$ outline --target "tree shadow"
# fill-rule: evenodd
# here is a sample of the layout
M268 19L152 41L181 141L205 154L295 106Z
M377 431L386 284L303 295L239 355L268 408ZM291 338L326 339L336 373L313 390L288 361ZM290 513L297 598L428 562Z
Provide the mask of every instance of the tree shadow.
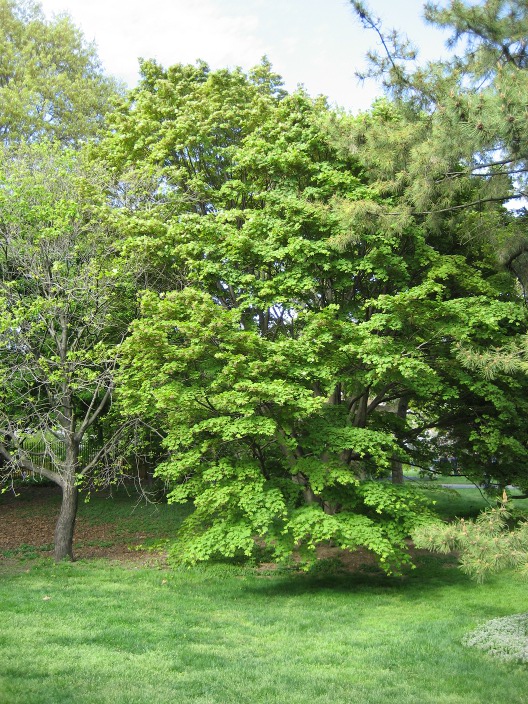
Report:
M406 599L415 599L418 593L423 596L424 591L431 593L449 586L464 585L471 589L478 586L458 568L458 562L455 555L420 554L414 558L415 569L407 568L401 576L388 576L378 567L368 564L351 571L341 569L335 564L329 565L327 570L323 564L314 571L303 572L293 571L265 575L249 584L247 588L261 595L280 597L288 597L326 590L337 593L364 592L382 594L399 594Z

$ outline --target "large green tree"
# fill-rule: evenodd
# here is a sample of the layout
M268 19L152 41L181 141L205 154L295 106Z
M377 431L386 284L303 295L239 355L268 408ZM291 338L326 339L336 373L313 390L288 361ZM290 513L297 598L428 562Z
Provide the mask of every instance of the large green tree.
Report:
M79 29L74 25L68 16L62 15L52 20L46 20L39 4L33 0L0 0L0 139L4 143L51 138L70 144L87 139L100 128L104 115L110 107L112 97L118 88L117 84L105 75L100 64L94 45L87 43Z
M163 270L164 278L148 274L141 315L123 349L122 397L130 412L157 419L164 431L169 458L157 471L172 485L171 501L194 500L195 510L181 530L174 554L188 561L252 551L259 535L281 558L300 546L311 552L320 541L333 540L342 547L372 549L388 570L405 560L405 538L424 513L422 501L410 488L378 481L401 461L430 462L438 436L427 429L456 427L467 448L479 448L484 462L494 453L525 459L525 445L511 441L507 423L515 422L515 404L507 406L509 391L502 377L486 383L460 366L454 350L454 340L494 340L501 345L525 322L510 278L496 277L488 251L460 246L448 228L433 239L415 218L387 216L395 206L368 177L368 166L355 156L335 148L326 128L330 113L323 100L313 101L301 92L285 97L266 63L247 77L239 71L210 72L205 65L164 69L149 62L139 87L112 117L112 132L103 147L108 161L134 185L147 176L153 184L144 203L123 204L115 216L121 223L128 269L139 260L143 270ZM391 118L382 106L371 115L372 129L381 129ZM469 416L464 399L475 404Z
M392 106L396 106L400 118L390 131L371 130L367 117L356 131L341 132L339 139L355 152L360 151L372 178L383 193L398 196L398 217L410 214L422 220L430 232L438 231L447 221L461 243L487 246L494 255L497 275L513 275L519 296L526 302L528 264L525 204L527 161L525 92L528 79L525 38L528 19L526 3L515 0L490 0L475 2L455 0L439 5L432 3L425 4L425 17L432 25L452 32L448 44L452 51L449 58L422 64L407 39L387 30L364 2L351 2L364 26L376 31L382 50L370 53L370 66L367 75L381 79ZM503 347L497 348L490 339L475 346L460 345L459 357L469 369L479 369L486 380L503 371L511 374L512 393L526 368L527 337L519 336ZM511 476L526 486L527 479L521 466ZM500 473L504 466L495 461L492 474Z
M369 130L368 116L358 131L340 132L340 143L362 153L370 174L384 193L397 194L400 206L399 218L412 212L432 234L448 222L459 243L479 248L485 245L494 256L498 276L508 272L516 281L518 298L526 304L528 276L528 241L526 221L528 158L526 95L528 60L526 37L528 26L528 6L519 0L451 0L444 4L426 3L424 16L432 25L452 32L448 44L452 52L449 58L420 65L410 43L395 32L386 32L381 22L362 1L352 0L352 4L364 26L376 32L382 49L371 53L368 75L380 79L391 102L384 103L386 111L397 110L401 120L390 133ZM482 514L475 522L433 523L418 530L414 536L417 546L444 552L455 549L460 552L462 569L478 580L505 568L526 566L526 522L513 529L505 492L502 505ZM526 447L526 437L521 424L526 423L526 409L519 395L527 369L528 338L522 329L505 346L497 346L494 339L481 338L459 346L458 358L469 371L477 370L484 385L502 375L511 392L505 396L500 414L504 419L506 406L517 409L518 422L510 426L508 443ZM528 477L522 458L492 454L486 478L515 483L526 490ZM449 429L447 439L456 447L468 432L474 437L476 430L471 417L476 406L469 404L467 424ZM491 424L485 432L482 414L478 413L479 433L489 447L490 436L501 432ZM469 454L469 476L479 476ZM474 459L480 460L484 447Z
M352 139L356 146L360 143L373 177L385 190L397 193L410 212L423 214L430 224L443 221L446 212L457 222L461 235L469 239L486 238L496 248L499 262L517 277L525 295L528 266L525 205L528 149L527 136L526 92L528 85L528 63L525 40L528 24L528 9L522 0L451 0L445 4L425 3L425 18L431 25L452 32L448 42L451 52L448 58L423 63L407 38L384 28L380 20L362 0L350 0L364 27L375 30L381 46L380 52L371 51L369 67L364 76L379 79L389 97L398 105L401 119L390 134L359 130ZM496 210L496 203L509 203L509 208L518 210L515 217Z
M103 215L110 178L80 150L82 145L97 134L119 86L103 72L94 46L88 43L66 15L47 21L38 3L31 0L0 0L0 376L2 383L0 414L0 482L5 486L18 481L22 472L49 478L61 487L63 498L55 533L55 559L73 558L72 544L79 487L95 475L103 483L115 474L115 466L107 460L109 432L103 432L103 418L107 413L113 389L112 373L116 362L114 347L122 338L134 307L126 310L130 298L107 268L114 247L107 218ZM87 456L86 440L97 432L98 453Z

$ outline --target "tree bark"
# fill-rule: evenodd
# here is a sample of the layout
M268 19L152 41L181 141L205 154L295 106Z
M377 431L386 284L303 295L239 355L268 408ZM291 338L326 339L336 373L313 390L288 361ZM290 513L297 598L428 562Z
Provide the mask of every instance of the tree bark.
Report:
M294 482L302 486L302 490L304 499L306 504L311 504L316 503L321 504L321 500L315 494L309 484L307 479L302 473L298 472L297 474L292 477Z
M59 516L55 527L54 544L54 558L57 563L63 560L74 560L73 547L73 539L78 501L78 489L74 482L70 482L66 480L62 486L62 501Z
M403 469L402 462L398 460L392 460L392 484L403 484L404 482Z
M397 460L392 460L392 484L403 484L404 482L402 461ZM403 397L399 399L396 414L398 418L405 422L409 403L408 397Z
M73 547L73 540L78 502L78 489L76 481L76 472L78 463L81 435L78 439L71 430L65 435L66 455L61 474L62 501L59 515L55 529L54 558L57 563L63 560L74 560ZM70 421L71 428L74 422Z

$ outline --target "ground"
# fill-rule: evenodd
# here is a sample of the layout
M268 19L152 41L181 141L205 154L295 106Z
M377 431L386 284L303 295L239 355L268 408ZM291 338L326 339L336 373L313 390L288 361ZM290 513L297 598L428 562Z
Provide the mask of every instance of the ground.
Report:
M60 500L60 488L35 486L22 488L17 495L8 491L0 497L0 560L37 554L43 557L53 555L53 536ZM104 520L104 511L89 511L90 505L84 506L81 500L75 531L74 552L77 559L86 559L103 557L123 561L144 561L151 556L150 551L135 549L146 541L169 536L159 535L157 522L153 524L154 530L145 525L144 515L134 516L134 504L131 500L129 515L114 517L108 516L113 520ZM106 495L98 495L90 500L99 507L112 499ZM146 506L138 509L140 514L144 514Z
M107 492L91 496L89 502L81 500L75 529L74 552L76 559L107 558L121 562L152 563L158 564L164 560L162 551L153 551L150 546L172 536L180 520L177 514L182 511L181 507L151 504L139 501L132 491L127 495L122 489L113 499ZM17 494L7 492L0 496L0 562L51 556L53 551L53 534L60 501L60 488L51 486L31 486L22 488ZM378 570L376 558L366 550L344 551L334 547L323 545L318 548L318 557L326 562L326 567L339 566L340 571L349 572ZM276 570L276 565L272 563L262 563L257 570L263 573ZM414 558L426 551L417 551L410 547Z
M483 622L528 612L526 584L516 573L500 575L479 586L456 568L454 556L416 554L416 567L401 578L386 577L361 553L341 557L348 565L341 573L327 571L330 560L322 560L311 573L221 563L169 570L160 561L145 569L145 561L160 559L150 551L134 549L138 544L152 546L158 538L174 534L186 507L137 503L136 496L119 491L112 499L100 494L80 503L76 548L79 560L56 565L48 556L61 496L57 490L45 487L0 497L0 704L172 704L176 701L188 704L327 704L359 702L367 704L527 704L528 671L524 665L493 660L480 650L463 646L463 639ZM453 510L455 496L444 494L444 506ZM474 492L470 501L456 503L457 512L477 500ZM336 550L328 547L320 557L336 558Z

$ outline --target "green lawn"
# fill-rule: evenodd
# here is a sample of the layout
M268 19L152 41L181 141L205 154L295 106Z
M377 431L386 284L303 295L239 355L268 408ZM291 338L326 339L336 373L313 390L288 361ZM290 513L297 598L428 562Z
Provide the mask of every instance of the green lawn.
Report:
M457 568L453 559L425 554L418 559L418 567L401 579L390 579L369 568L346 576L320 570L318 574L258 574L252 569L221 564L175 572L101 560L57 565L43 559L0 561L0 704L231 704L385 704L525 704L528 700L528 667L501 663L461 645L462 636L484 620L528 610L526 583L516 575L504 575L481 586L473 584ZM93 511L92 520L106 522L113 516L127 522L132 504L124 499L117 506L99 501L85 505L83 512ZM145 530L164 518L162 513L143 518Z
M424 492L429 499L434 502L434 508L438 515L445 520L455 517L464 518L474 518L483 510L492 506L496 505L496 500L499 496L488 495L477 488L467 489L456 489L444 488L438 485L429 489L425 487ZM520 509L528 515L528 499L521 500L511 500L511 506ZM517 492L510 492L513 494Z
M289 704L351 702L379 704L386 702L433 704L525 703L528 690L528 669L502 664L460 645L462 636L482 620L528 610L526 584L509 575L480 587L470 583L460 572L436 557L428 557L409 577L397 581L366 573L353 577L257 576L236 568L217 567L173 573L101 563L37 564L2 574L0 581L0 610L3 623L0 638L0 703L9 704L115 703L123 704L191 702L199 704L264 703Z

